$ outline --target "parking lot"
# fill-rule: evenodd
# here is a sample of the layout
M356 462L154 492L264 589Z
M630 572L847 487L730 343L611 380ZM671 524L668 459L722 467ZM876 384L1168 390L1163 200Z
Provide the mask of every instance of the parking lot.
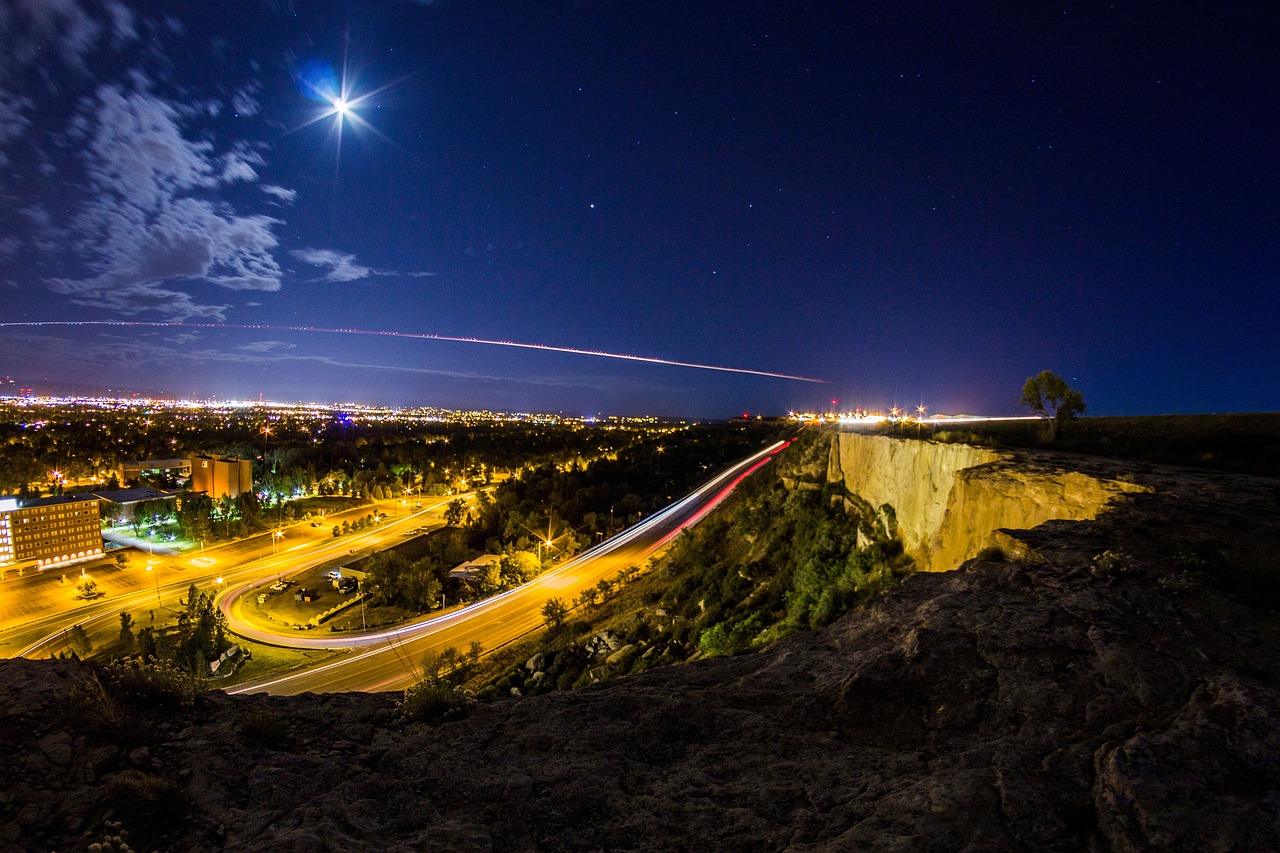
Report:
M260 588L251 599L262 617L285 625L305 625L313 618L356 594L356 584L364 573L344 567L339 560L300 573L280 578ZM335 586L335 580L341 586L341 590Z

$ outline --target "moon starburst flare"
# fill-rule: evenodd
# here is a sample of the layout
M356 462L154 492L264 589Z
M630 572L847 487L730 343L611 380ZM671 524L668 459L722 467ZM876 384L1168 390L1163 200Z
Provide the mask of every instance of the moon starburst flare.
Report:
M57 320L47 321L0 322L0 328L98 326L133 328L166 328L244 330L351 335L451 342L544 351L711 371L751 375L785 380L825 384L827 380L771 371L706 364L669 359L545 344L423 333L377 330L260 324L195 323L182 322L91 320L80 321Z

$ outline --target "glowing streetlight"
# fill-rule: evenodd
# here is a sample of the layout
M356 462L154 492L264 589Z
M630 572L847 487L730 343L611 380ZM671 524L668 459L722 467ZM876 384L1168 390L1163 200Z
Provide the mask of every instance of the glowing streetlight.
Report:
M272 532L273 552L274 556L278 556L278 540L283 537L284 533L282 530L277 530Z

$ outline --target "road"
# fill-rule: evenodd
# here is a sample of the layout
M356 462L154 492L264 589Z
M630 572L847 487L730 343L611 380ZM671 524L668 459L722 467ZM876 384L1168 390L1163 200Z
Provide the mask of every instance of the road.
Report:
M84 603L71 598L78 568L68 572L68 584L60 584L57 577L33 574L5 581L0 608L0 656L42 658L66 649L66 630L78 623L91 634L96 630L112 630L122 610L131 612L138 628L148 626L148 613L179 608L191 584L214 594L241 584L271 580L351 555L351 549L363 556L401 541L404 529L441 524L440 517L452 497L426 502L422 509L400 509L398 502L363 506L331 515L319 529L304 521L287 528L283 537L274 541L270 533L208 549L203 556L195 553L169 558L136 553L128 568L96 565L91 572L106 596ZM379 511L393 511L390 518L361 532L334 539L331 524ZM146 563L154 563L152 572L144 568Z
M685 529L701 520L744 479L771 459L790 442L780 442L736 463L689 495L647 519L522 586L454 612L390 630L339 638L305 638L268 632L245 623L236 615L238 596L231 592L220 602L234 631L261 641L303 648L349 648L349 656L326 664L248 683L226 691L232 694L262 692L287 695L308 692L384 691L402 690L417 680L416 665L426 652L452 646L464 651L475 641L489 651L520 638L543 625L542 608L550 597L570 603L578 593L604 579L612 579L623 569L642 562Z

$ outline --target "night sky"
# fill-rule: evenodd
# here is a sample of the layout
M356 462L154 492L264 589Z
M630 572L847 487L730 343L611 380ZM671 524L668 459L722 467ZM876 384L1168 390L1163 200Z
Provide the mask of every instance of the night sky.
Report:
M1276 28L1267 3L631 2L599 0L164 3L4 0L0 23L0 321L112 320L359 329L507 340L819 378L827 383L466 343L263 329L54 325L0 328L0 375L184 395L707 417L816 408L926 404L930 411L1014 414L1023 379L1050 368L1082 391L1091 415L1280 409L1277 287L1280 253ZM334 111L344 91L352 112Z

